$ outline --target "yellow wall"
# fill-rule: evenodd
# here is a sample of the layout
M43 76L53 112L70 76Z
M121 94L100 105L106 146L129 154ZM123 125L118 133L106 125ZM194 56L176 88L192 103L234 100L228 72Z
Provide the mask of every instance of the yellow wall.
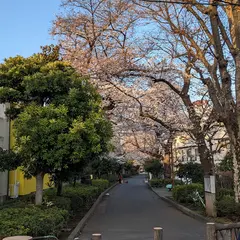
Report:
M24 174L21 170L21 168L18 168L17 170L9 172L9 182L10 186L18 182L19 182L19 195L26 195L36 191L36 180L34 177L30 179L28 179L24 178ZM43 188L46 189L50 187L48 185L49 181L49 175L45 175L44 178L44 183ZM10 189L10 195L11 197L14 193L13 194L13 189L11 186Z
M20 166L17 170L9 172L9 178L10 192L10 196L12 196L14 195L13 188L12 186L18 182L19 182L19 195L26 195L36 191L36 180L34 177L30 179L28 179L24 178L24 174L21 170L21 168ZM10 133L10 149L13 149L15 141L13 130L13 122L11 122ZM50 182L49 178L50 176L49 175L45 175L44 177L44 181L43 188L45 189L49 188L48 183Z

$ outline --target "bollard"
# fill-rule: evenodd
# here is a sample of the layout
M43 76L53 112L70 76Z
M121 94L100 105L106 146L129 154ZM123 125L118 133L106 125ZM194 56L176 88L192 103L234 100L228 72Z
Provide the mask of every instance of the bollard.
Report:
M101 234L92 234L92 240L101 240Z
M206 226L206 239L209 240L216 240L216 239L215 235L216 236L215 232L216 230L215 223L207 223Z
M154 230L154 240L163 240L163 229L160 227L155 227Z

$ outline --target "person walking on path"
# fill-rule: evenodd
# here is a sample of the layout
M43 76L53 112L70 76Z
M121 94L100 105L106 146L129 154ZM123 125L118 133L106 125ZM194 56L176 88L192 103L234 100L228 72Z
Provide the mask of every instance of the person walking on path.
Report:
M119 172L118 180L119 178L119 183L121 184L123 180L122 176Z

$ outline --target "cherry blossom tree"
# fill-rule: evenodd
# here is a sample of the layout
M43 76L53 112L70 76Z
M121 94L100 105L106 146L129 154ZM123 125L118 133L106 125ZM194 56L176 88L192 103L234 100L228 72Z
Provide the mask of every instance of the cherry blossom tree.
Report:
M181 5L162 3L147 3L142 1L112 0L64 0L63 5L63 13L55 20L52 33L58 38L64 59L70 61L76 69L83 73L88 74L107 103L106 108L112 121L118 120L122 116L129 122L138 118L164 128L168 131L170 137L167 145L170 146L172 136L177 131L186 131L191 133L197 144L201 162L205 174L212 175L214 170L212 154L205 140L206 132L211 124L217 120L223 121L233 140L233 129L227 123L233 123L236 129L236 121L230 122L233 117L233 97L230 93L230 84L225 82L229 79L225 77L223 82L218 83L218 75L227 76L219 66L214 54L214 48L218 43L211 39L207 29L211 28L211 23L216 25L216 19L210 14L211 21L206 21L206 28L204 20L208 20L209 15L200 11L209 9L199 4L192 6L187 4ZM205 95L210 96L213 107L205 119L205 124L202 124L202 119L195 107L194 102L198 96L202 96L202 90L206 91ZM127 107L125 113L118 115L116 112ZM210 5L211 10L216 12L217 6ZM218 25L222 35L224 34L223 27ZM170 149L164 152L169 156ZM224 89L223 94L220 93L223 85ZM220 90L217 95L216 88ZM230 101L225 103L226 98ZM224 122L223 113L226 118Z
M239 199L239 164L240 160L239 133L239 115L240 93L239 89L240 73L240 22L239 1L235 0L226 2L217 0L205 1L203 5L201 1L192 1L187 5L188 1L183 0L183 4L178 4L169 2L153 3L145 1L135 1L138 7L142 7L146 10L145 14L151 18L153 24L159 27L157 32L161 31L162 35L154 39L158 46L163 50L164 47L171 50L172 58L176 62L180 62L190 63L190 74L206 87L219 121L223 122L227 131L230 141L233 154L234 170L234 181L235 199L237 203ZM167 40L165 46L159 46L163 37Z

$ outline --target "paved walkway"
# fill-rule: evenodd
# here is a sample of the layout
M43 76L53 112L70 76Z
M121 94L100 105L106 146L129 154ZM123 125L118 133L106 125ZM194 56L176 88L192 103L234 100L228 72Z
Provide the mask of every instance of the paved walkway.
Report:
M102 233L103 237L103 240L153 240L153 227L159 226L164 229L164 239L169 240L200 240L204 239L205 228L205 224L189 217L185 215L163 201L154 193L150 190L144 181L144 176L137 176L137 177L130 179L128 183L119 185L110 192L110 195L105 197L88 223L80 236L80 240L91 240L91 233Z

